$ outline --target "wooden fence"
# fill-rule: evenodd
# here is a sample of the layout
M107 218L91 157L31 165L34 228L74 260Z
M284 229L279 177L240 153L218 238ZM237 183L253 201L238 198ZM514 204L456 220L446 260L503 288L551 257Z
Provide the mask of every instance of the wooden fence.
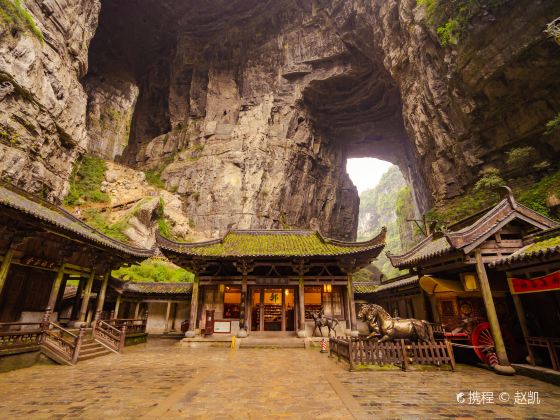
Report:
M449 364L452 370L455 371L455 362L451 344L447 340L424 343L420 342L416 343L410 342L406 342L402 339L391 342L378 343L373 340L368 340L364 338L354 338L339 337L330 339L330 356L336 355L339 360L343 359L350 364L350 370L352 370L358 365L400 365L403 370L407 370L410 364L419 364L440 366L444 364Z

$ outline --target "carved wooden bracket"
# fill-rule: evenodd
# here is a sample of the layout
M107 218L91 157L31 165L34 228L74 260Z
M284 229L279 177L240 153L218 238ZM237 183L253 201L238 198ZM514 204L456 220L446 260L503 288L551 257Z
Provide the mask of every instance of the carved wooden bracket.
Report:
M201 260L192 260L181 263L181 266L197 275L198 276L208 268L209 264L208 262Z
M254 260L250 259L243 259L233 263L236 268L236 270L244 276L246 276L253 271L255 267L255 263Z
M293 259L291 266L292 270L300 276L302 276L306 274L311 268L309 264L309 261L305 259L295 259L294 261Z
M351 274L358 270L357 264L357 260L354 258L348 258L344 259L338 260L338 266L340 267L341 271L347 274Z

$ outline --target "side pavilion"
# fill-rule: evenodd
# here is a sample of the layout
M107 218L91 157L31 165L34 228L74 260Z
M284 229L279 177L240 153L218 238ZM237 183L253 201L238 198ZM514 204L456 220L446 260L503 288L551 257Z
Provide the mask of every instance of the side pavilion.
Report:
M494 269L493 263L509 256L523 248L527 237L531 235L538 235L547 230L560 226L557 222L517 202L510 189L506 187L505 197L494 207L483 211L450 226L446 231L433 233L402 255L388 255L393 266L402 270L408 269L419 277L419 285L429 297L434 321L450 326L457 321L475 318L487 318L493 340L499 365L494 365L497 370L510 365L502 330L511 316L508 303L508 286L505 274ZM508 373L512 368L503 368L503 372ZM515 350L515 342L510 349Z
M313 330L312 313L323 309L326 314L345 322L346 331L338 331L358 335L352 273L366 266L376 259L385 246L386 229L384 227L379 234L369 241L353 243L324 238L319 232L311 230L231 230L223 238L199 243L180 243L169 240L156 233L157 243L161 251L169 260L195 274L192 292L189 326L186 337L194 337L198 329L208 331L203 311L214 311L214 333L236 334L243 338L248 332L279 331L297 331L299 337L310 336Z
M106 236L57 206L5 183L0 183L0 322L40 322L47 307L53 311L53 319L57 320L67 280L77 280L79 285L68 324L90 322L96 313L103 311L104 302L111 271L123 265L138 263L153 255L154 250L135 248ZM90 298L95 294L97 298L93 305Z

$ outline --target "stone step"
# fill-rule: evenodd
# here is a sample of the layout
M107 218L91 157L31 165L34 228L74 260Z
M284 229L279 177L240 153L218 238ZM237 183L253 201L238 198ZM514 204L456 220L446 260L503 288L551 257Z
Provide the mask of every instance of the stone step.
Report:
M303 339L295 338L255 338L247 337L249 338L239 339L239 348L290 348L305 348L305 343Z
M107 355L111 353L110 351L104 348L102 350L98 350L94 352L89 352L85 354L81 352L80 353L80 357L79 355L78 361L83 361Z
M94 353L102 351L106 352L110 352L111 351L103 346L99 345L100 346L93 346L85 348L82 347L80 350L80 355Z

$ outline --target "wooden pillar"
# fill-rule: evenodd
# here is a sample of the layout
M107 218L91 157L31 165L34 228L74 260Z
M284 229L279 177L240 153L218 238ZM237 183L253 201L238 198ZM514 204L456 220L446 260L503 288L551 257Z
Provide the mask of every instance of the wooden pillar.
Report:
M351 331L351 316L350 309L349 294L347 290L347 288L345 288L345 292L346 292L343 300L345 317L346 331L347 335L350 335Z
M140 307L141 301L137 301L135 305L134 319L139 319L140 309Z
M195 337L195 333L197 318L198 309L199 287L199 278L198 274L195 274L192 290L191 301L191 306L188 331L184 334L187 338L191 338Z
M178 302L174 302L173 305L173 312L171 326L171 331L175 331L175 327L176 321L177 316Z
M5 254L1 264L0 267L0 296L7 279L7 277L13 257L15 251L15 247L10 247L6 254Z
M264 331L264 297L265 289L260 287L259 292L260 299L259 302L259 313L260 311L259 319L259 323L260 323L259 327L259 331Z
M516 311L519 321L523 336L526 346L528 354L528 360L531 365L535 366L535 361L533 353L531 348L528 342L529 332L527 324L526 317L522 303L520 298L518 294L512 294L512 297ZM508 283L509 281L509 275L508 277Z
M98 295L96 304L95 313L102 312L106 295L106 292L111 273L111 272L110 268L105 274L103 278L100 290Z
M513 374L515 371L511 367L507 355L503 339L501 332L497 315L490 288L489 282L484 264L482 260L481 249L475 249L476 266L481 292L485 306L487 316L491 331L494 341L497 358L500 366L505 367L505 369L496 368L500 373L509 374Z
M119 317L119 311L121 300L121 296L122 295L118 294L116 300L114 311L114 316L117 320Z
M48 302L47 307L52 309L54 313L56 309L55 307L60 288L62 282L64 277L64 271L66 265L62 264L59 269L53 283L50 294Z
M244 329L245 333L248 329L247 322L247 289L248 289L247 282L247 273L245 270L242 275L241 297L240 306L239 325L240 331ZM239 335L245 335L243 332Z
M240 260L235 263L236 270L242 274L241 303L240 303L239 330L236 337L243 338L247 337L248 333L248 309L249 305L248 286L248 274L253 271L254 267L254 262L251 260Z
M81 305L80 313L78 321L81 323L85 322L91 293L92 288L95 277L95 269L92 267L89 278L88 277L87 283L85 287L83 299Z
M171 301L168 301L167 304L166 319L165 324L164 333L168 333L169 331L169 322L171 310Z
M430 305L431 310L433 317L433 321L436 323L441 323L440 318L437 306L437 302L436 295L434 294L428 294L428 298Z
M299 303L298 308L298 324L299 322L298 331L298 337L306 337L305 326L305 306L304 295L305 291L304 280L304 276L300 274L299 280L298 295L298 299Z
M72 320L77 320L79 314L80 306L82 295L86 281L87 280L81 277L78 281L78 285L73 305L70 318Z
M354 296L354 289L353 284L352 273L348 271L347 276L347 286L348 300L350 308L350 312L351 336L357 336L358 334L357 322L355 305Z
M285 292L286 288L281 288L281 331L286 331L286 301L285 296L286 298Z

